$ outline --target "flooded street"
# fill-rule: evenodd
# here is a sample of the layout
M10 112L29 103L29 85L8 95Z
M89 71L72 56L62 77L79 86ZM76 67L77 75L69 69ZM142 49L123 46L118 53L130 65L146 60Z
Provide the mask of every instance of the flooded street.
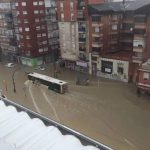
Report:
M15 73L16 93L13 92L12 75L13 71L12 68L6 68L4 65L0 64L0 88L2 88L5 95L12 100L44 115L71 128L84 134L115 149L120 150L148 150L150 147L150 141L149 143L150 135L150 96L146 95L141 95L139 98L136 94L136 89L135 85L118 82L100 78L101 79L96 79L91 77L89 86L78 86L75 84L77 75L77 73L66 70L62 70L61 74L58 74L58 78L69 82L69 90L67 94L62 95L49 90L45 86L39 85L33 85L29 80L28 82L25 72L35 71L36 72L38 71L31 69L33 68L23 67ZM38 72L49 75L49 76L53 76L53 71L49 65L45 71L39 71Z

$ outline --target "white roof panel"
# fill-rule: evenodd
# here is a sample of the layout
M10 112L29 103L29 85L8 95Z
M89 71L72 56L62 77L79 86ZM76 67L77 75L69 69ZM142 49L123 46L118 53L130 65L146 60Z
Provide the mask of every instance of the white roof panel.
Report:
M57 150L100 150L93 146L87 147L89 146L83 146L80 141L79 139L72 135L62 135L62 133L56 127L52 126L46 126L40 119L36 118L33 119L29 117L29 116L26 112L22 111L23 112L17 112L16 108L13 106L7 106L3 103L5 102L0 101L0 138L1 138L3 142L0 142L0 148L6 150ZM13 149L7 148L9 149L3 148L5 144L5 146L10 145L15 146L15 149L11 148Z

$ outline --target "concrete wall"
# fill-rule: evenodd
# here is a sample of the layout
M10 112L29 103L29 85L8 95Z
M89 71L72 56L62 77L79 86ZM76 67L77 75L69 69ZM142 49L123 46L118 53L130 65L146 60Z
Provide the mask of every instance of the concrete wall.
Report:
M97 71L97 76L99 76L115 80L123 81L124 82L128 82L129 76L128 78L129 67L129 63L128 61L124 61L111 59L103 58L99 58L99 60L97 64L97 68L98 72ZM102 65L102 61L106 61L113 62L113 65L112 74L102 73L101 70ZM121 64L123 69L124 70L122 75L118 73L118 64Z
M59 22L59 31L60 41L60 45L61 57L66 60L70 60L74 61L78 60L79 53L78 38L78 23L76 22Z

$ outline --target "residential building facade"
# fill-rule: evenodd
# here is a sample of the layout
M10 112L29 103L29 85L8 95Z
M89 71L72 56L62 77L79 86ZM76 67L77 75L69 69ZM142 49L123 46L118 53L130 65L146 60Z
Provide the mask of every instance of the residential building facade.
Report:
M24 65L34 66L42 64L46 62L52 61L57 59L59 54L59 40L58 29L56 1L54 0L32 0L28 1L24 0L0 0L0 12L1 10L0 19L0 55L5 56L10 60L16 60L20 61Z
M140 95L140 92L143 92L141 91L145 92L150 93L150 59L148 60L144 63L143 63L138 71L137 84L137 91Z
M61 57L65 62L65 66L70 69L84 72L88 73L89 71L89 39L88 20L88 10L87 8L88 4L95 3L102 3L105 1L103 0L97 0L93 1L87 0L67 0L69 1L62 0L58 0L57 6L58 8L58 13L59 29L60 41Z
M18 50L17 45L15 32L14 28L13 19L12 9L14 8L14 3L9 0L0 0L0 55L2 60L2 57L8 60L16 60L16 57L18 53Z
M135 82L137 77L137 71L140 65L150 57L149 43L148 41L150 40L148 32L150 31L149 26L149 22L150 14L147 13L150 5L147 0L141 4L141 1L137 0L136 2L130 2L125 3L117 2L113 2L97 5L89 5L89 29L90 65L90 74L91 74L117 80L124 81L124 82L133 81ZM135 8L135 3L137 4Z

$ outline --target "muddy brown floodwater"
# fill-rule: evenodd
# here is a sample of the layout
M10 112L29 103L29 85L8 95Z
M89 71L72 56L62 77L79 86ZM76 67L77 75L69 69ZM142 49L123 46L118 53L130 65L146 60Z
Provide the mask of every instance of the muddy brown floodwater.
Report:
M78 86L75 84L77 73L66 70L62 70L61 74L58 74L58 78L69 82L69 92L63 95L54 92L49 90L45 87L41 85L40 86L34 85L26 79L25 72L33 71L33 69L28 67L23 67L18 71L16 72L15 77L16 88L17 92L13 94L12 75L13 69L7 68L4 65L0 64L0 88L2 88L5 95L10 99L29 108L42 114L49 118L61 123L78 131L86 135L115 149L120 150L150 150L150 141L149 143L150 135L150 96L142 94L139 98L136 94L136 88L134 84L130 84L114 81L109 80L101 78L97 78L91 77L89 86ZM48 65L45 71L35 71L52 76L53 76L53 69ZM7 86L7 92L6 89L6 84Z

